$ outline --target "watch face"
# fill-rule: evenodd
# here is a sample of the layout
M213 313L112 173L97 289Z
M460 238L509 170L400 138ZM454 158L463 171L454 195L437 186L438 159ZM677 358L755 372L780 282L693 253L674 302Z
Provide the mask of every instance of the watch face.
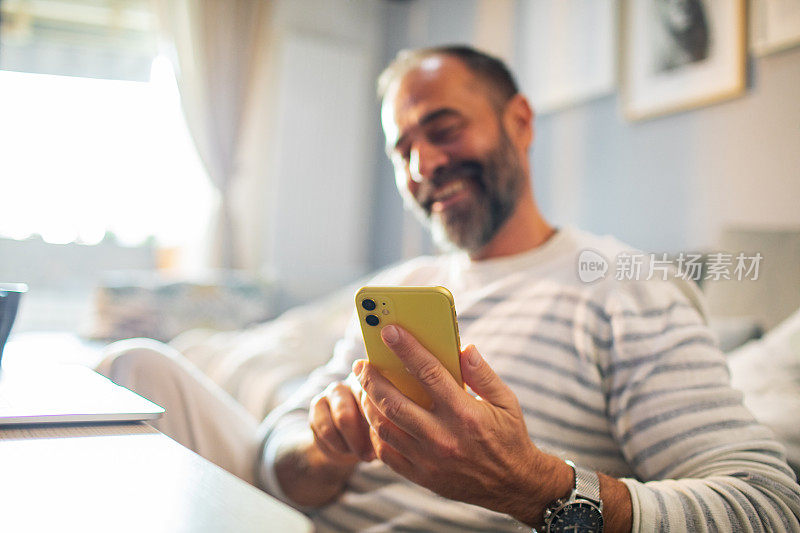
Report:
M550 523L548 531L553 532L584 533L599 533L603 531L603 519L600 510L592 503L578 501L569 504L556 511Z

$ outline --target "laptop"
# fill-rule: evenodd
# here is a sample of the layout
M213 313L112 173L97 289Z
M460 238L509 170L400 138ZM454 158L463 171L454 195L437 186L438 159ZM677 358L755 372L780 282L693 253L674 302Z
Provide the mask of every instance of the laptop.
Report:
M52 364L54 365L7 366L0 369L0 427L9 425L139 421L156 419L164 413L163 408L124 387L118 385L87 367L73 364Z

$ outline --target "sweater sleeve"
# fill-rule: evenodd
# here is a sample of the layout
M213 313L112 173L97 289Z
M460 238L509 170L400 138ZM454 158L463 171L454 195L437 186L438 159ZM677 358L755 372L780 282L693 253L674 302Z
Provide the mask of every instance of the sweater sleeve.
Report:
M313 371L303 385L285 402L273 410L260 426L263 445L258 474L261 486L271 494L288 502L277 480L274 470L274 462L278 448L284 443L294 440L310 432L308 417L311 400L331 383L352 379L351 365L358 359L366 357L363 344L360 340L359 325L354 314L349 324L345 336L336 344L332 358L323 366Z
M786 463L784 449L744 406L741 393L731 387L727 365L697 306L686 295L686 290L675 283L636 282L616 292L606 302L613 343L605 360L600 362L612 431L636 477L622 480L630 490L633 506L633 531L800 531L800 491L793 473Z

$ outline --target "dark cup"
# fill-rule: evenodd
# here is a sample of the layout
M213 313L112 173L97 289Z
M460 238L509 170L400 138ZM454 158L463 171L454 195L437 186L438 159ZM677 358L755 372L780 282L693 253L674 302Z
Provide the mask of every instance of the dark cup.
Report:
M27 285L20 283L0 283L0 360L1 362L4 347L13 325L17 312L20 300L22 296L28 289Z

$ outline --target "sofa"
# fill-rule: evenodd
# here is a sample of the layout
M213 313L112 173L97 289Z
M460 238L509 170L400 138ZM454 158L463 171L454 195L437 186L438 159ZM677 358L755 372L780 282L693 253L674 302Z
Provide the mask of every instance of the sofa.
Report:
M706 283L703 289L707 295L711 318L709 324L716 335L721 349L727 353L734 386L743 392L745 402L759 420L772 429L787 449L787 455L795 471L800 469L800 289L800 232L747 230L731 229L723 235L721 249L760 252L767 258L757 281ZM294 391L310 371L326 362L351 317L355 292L364 279L327 296L289 310L274 319L241 329L222 331L210 329L193 329L180 334L168 342L244 406L257 419L263 418Z

